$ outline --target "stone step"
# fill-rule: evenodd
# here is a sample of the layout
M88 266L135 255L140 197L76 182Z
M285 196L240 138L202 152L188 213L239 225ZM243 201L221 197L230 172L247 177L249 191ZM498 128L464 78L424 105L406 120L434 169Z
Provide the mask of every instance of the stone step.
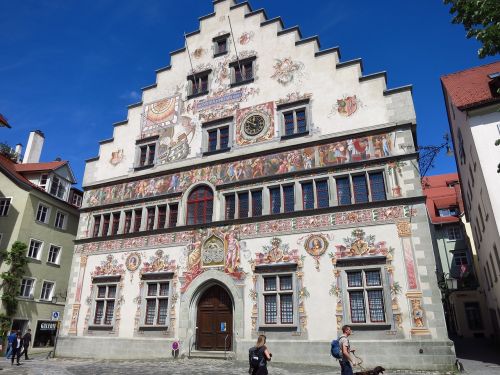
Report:
M193 350L190 354L189 358L220 359L226 359L230 360L235 359L235 352L229 351L226 352L222 351L209 351Z

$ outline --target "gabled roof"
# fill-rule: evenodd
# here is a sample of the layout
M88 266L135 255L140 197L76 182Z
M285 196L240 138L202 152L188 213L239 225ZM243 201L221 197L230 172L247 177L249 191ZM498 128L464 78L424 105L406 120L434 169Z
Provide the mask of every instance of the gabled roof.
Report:
M68 163L67 161L53 161L51 162L37 163L15 164L15 167L16 171L20 172L24 172L53 171Z
M438 214L439 209L443 209L457 206L461 213L464 209L460 187L460 184L455 184L451 187L447 184L459 181L458 173L449 173L440 175L428 176L423 179L422 183L423 193L426 197L426 202L427 210L432 224L456 223L461 220L455 216L441 217Z
M500 72L500 61L454 73L441 77L442 83L446 91L452 102L458 109L462 110L469 109L491 103L500 102L500 95L493 95L495 89L490 86L491 82L500 78L490 78L488 75Z
M11 128L11 127L6 118L0 113L0 126L2 126L6 127Z

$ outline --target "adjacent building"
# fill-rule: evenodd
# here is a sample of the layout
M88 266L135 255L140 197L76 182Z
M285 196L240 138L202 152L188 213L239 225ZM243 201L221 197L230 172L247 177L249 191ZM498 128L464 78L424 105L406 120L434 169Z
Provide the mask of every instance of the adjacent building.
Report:
M266 333L276 361L335 364L329 353L330 340L340 335L341 325L351 324L356 332L353 341L366 366L382 364L388 368L447 369L455 362L453 345L448 339L440 292L437 284L432 242L415 149L416 122L410 86L387 89L385 72L364 75L361 60L341 61L339 48L322 49L318 37L303 38L299 27L285 28L280 17L269 19L263 9L253 10L247 2L215 0L214 12L200 18L200 29L186 35L186 46L171 53L171 65L157 70L156 83L143 88L142 101L129 106L127 119L114 124L113 138L101 141L98 156L87 160L83 185L85 190L70 278L70 287L58 355L106 358L159 358L171 355L171 347L180 344L181 355L228 353L244 361L259 334Z
M17 313L13 320L12 328L25 332L28 328L32 329L32 345L36 347L53 345L57 329L57 320L62 317L68 291L68 280L79 216L78 209L82 201L82 191L71 187L76 182L68 162L64 161L39 162L45 136L39 131L31 133L22 163L18 159L21 149L17 146L17 152L4 152L0 154L0 248L9 250L14 242L20 241L28 245L27 256L29 261L19 289ZM10 266L2 262L0 272L6 272Z
M465 220L461 188L457 173L439 175L425 177L422 182L423 192L427 199L427 208L432 227L437 268L437 279L443 295L443 302L449 335L455 337L488 337L492 334L489 315L483 288L479 284L477 274L477 254L475 250L473 239L469 237L470 225Z
M441 78L450 128L454 144L457 166L463 190L465 214L471 224L474 241L477 249L481 282L486 288L486 298L495 336L500 340L500 234L500 197L498 193L500 184L500 61L447 75Z

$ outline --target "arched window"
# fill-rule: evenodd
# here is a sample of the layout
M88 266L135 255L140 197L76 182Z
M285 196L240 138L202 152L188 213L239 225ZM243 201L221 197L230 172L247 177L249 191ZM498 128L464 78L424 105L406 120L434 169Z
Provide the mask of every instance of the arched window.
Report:
M198 224L209 223L212 221L213 205L213 192L209 187L205 186L200 186L192 191L188 196L187 205L187 224Z

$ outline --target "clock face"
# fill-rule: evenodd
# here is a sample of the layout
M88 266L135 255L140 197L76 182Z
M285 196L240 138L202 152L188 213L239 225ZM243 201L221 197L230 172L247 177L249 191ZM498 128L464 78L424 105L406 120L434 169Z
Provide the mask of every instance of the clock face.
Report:
M256 114L252 114L254 115L251 115L245 120L244 125L244 132L249 136L255 136L262 132L265 126L265 120L263 116Z

